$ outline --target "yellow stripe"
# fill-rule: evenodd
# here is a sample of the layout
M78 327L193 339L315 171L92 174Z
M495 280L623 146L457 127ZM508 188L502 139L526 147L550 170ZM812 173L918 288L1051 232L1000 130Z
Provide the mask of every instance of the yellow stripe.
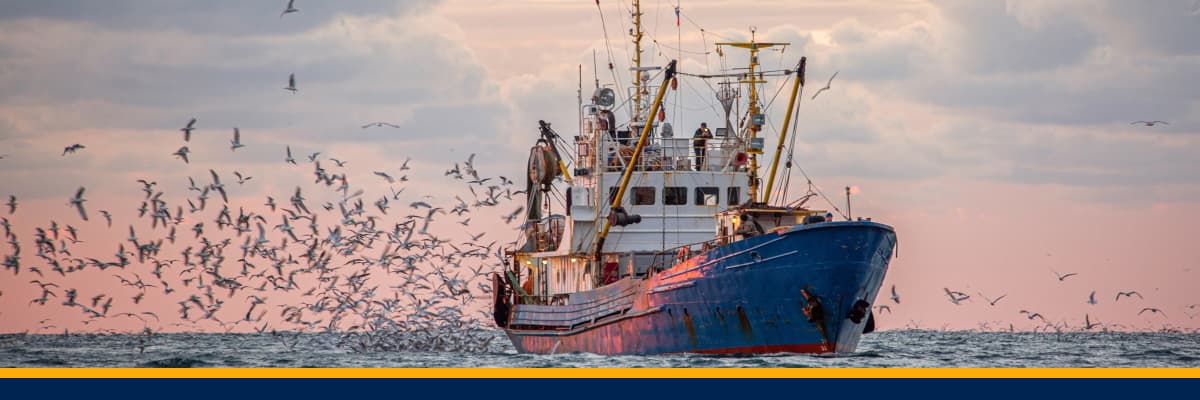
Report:
M27 369L0 369L0 378L1200 378L1200 369L1152 368L1142 369L1022 368L1001 369L979 368L882 368L730 369L712 368L690 369L656 368L591 368L557 369L499 368L495 369L415 368L340 368L324 369L278 368L147 369L137 368L31 368Z

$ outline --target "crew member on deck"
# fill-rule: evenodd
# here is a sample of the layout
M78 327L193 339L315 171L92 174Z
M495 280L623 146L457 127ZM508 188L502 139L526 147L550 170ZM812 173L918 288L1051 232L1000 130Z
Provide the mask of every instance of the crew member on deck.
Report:
M761 224L757 222L755 218L749 213L744 213L740 215L741 221L737 229L736 233L746 238L757 236L765 233L765 231Z
M696 170L701 171L704 169L707 144L707 140L714 138L711 132L707 127L706 122L702 122L694 135L693 145L696 158Z

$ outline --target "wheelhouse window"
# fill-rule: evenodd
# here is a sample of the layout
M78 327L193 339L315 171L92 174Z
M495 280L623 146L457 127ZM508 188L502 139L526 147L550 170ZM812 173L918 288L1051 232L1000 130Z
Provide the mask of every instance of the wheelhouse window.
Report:
M633 187L633 198L632 204L637 205L651 205L655 204L656 191L654 187Z
M687 204L687 187L664 187L664 205L683 205Z
M727 205L734 206L740 204L740 187L727 187Z
M695 190L695 205L706 206L715 206L719 204L719 190L715 187L697 187Z

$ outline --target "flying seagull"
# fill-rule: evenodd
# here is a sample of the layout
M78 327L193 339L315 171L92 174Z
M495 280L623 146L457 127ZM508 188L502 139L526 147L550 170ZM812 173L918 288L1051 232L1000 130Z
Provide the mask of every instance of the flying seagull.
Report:
M1164 312L1157 308L1147 307L1142 309L1141 309L1138 314L1139 316L1143 313L1148 311L1161 314L1163 317L1167 317L1166 316Z
M196 118L191 118L185 127L180 129L184 134L185 141L190 141L190 137L191 133L194 129L194 126L196 122Z
M1002 299L1008 295L1004 294L994 299L991 299L984 295L980 292L980 296L984 298L985 300L989 302L989 305L993 306L997 303Z
M81 187L77 191L74 197L69 200L69 205L76 207L81 217L85 221L89 220L88 219L83 203L86 199L82 198L85 191L85 187Z
M1097 304L1095 297L1096 292L1092 291L1089 295L1089 297L1087 303L1091 305L1093 305Z
M297 91L294 73L293 73L289 75L288 86L283 89L287 90L292 91L294 95Z
M300 10L296 8L294 6L294 1L296 0L289 0L286 9L280 14L280 18L289 13L297 12Z
M239 185L244 184L245 181L252 179L252 177L250 176L243 176L240 172L236 171L234 171L234 175L237 177Z
M1098 323L1092 323L1091 324L1089 315L1085 314L1085 324L1084 329L1086 330L1090 330L1094 328L1095 327L1101 325Z
M961 302L970 298L970 296L964 293L956 291L952 291L947 288L943 288L945 292L950 299L950 301L956 305L959 305Z
M1141 124L1147 127L1151 127L1157 124L1161 124L1168 125L1170 124L1166 121L1155 120L1153 121L1139 121L1131 122L1130 124L1132 125Z
M385 172L375 171L374 170L373 174L381 177L391 184L391 183L395 183L395 179L391 176Z
M1079 274L1075 273L1060 274L1053 270L1052 271L1056 276L1059 281L1064 281L1066 278L1077 275Z
M186 146L182 146L184 147L179 148L173 155L181 158L185 163L189 163L188 154L190 149Z
M62 156L64 156L68 154L72 154L79 150L83 149L86 147L84 145L76 143L66 147L64 149Z
M1044 321L1046 321L1044 317L1039 313L1032 312L1025 310L1020 310L1019 313L1024 314L1028 317L1027 318L1031 320L1035 318L1040 318Z
M4 205L8 206L10 215L14 213L18 205L17 200L15 195L9 195L9 201Z
M399 126L397 125L386 122L373 122L362 126L363 130L364 129L371 127L381 127L386 126L394 128L399 128Z
M285 162L295 165L296 163L295 159L293 158L292 153L290 149L290 145L286 147L286 149L287 155L285 159Z
M818 89L818 91L814 94L810 100L815 100L816 97L822 92L831 88L831 84L832 80L836 77L839 71L836 71L829 79L827 83L827 85L822 88Z
M896 286L892 284L891 289L891 299L897 304L901 303L900 302L900 298L897 293L896 290Z
M1129 297L1135 295L1139 297L1139 299L1144 299L1141 294L1135 291L1129 291L1127 292L1119 292L1116 296L1115 301L1119 301L1119 300L1122 296L1127 297Z
M214 170L210 169L210 173L213 179L213 183L208 187L217 191L221 194L224 203L228 203L227 193L224 188L224 185L220 182L218 174Z
M231 151L235 151L238 148L244 147L240 140L240 131L236 126L234 129L233 139L231 141Z

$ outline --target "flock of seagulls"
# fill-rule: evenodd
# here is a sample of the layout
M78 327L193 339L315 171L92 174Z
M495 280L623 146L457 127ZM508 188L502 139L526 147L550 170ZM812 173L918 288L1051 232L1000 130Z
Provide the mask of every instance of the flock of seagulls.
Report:
M392 189L373 203L377 212L370 211L362 198L366 191L349 186L350 176L323 168L316 152L309 158L316 185L327 190L314 196L334 196L314 212L303 187L296 187L287 202L275 202L276 196L266 196L267 213L257 213L230 202L229 188L215 169L208 169L210 182L199 186L194 178L188 177L186 207L166 198L157 181L139 179L137 184L142 193L137 218L128 224L128 237L115 239L116 252L110 257L73 256L67 246L83 242L91 224L80 229L51 220L48 227L35 227L36 261L24 261L22 241L5 216L5 236L13 250L2 265L14 276L35 275L29 282L40 294L29 302L29 306L54 307L53 297L61 299L60 306L78 308L85 324L107 319L128 318L143 323L146 333L161 329L173 320L135 307L151 297L157 303L172 301L179 305L175 326L208 322L230 331L240 326L263 333L271 331L282 341L297 338L291 332L333 332L344 337L339 343L358 352L386 349L483 350L493 336L480 333L490 314L469 312L490 294L490 275L504 259L496 240L484 244L485 233L466 232L467 241L455 241L432 232L431 221L443 215L461 216L457 226L469 229L472 212L502 205L524 191L513 191L507 178L480 177L473 155L444 174L465 184L471 200L456 195L454 205L437 206L428 195L408 204L409 215L393 214L391 203L403 199L393 184L408 180L392 178L387 170L374 172ZM96 271L114 271L114 290L90 294L85 302L83 290L69 286L76 275L88 275ZM68 203L86 224L85 187L79 187ZM268 299L272 293L305 299L297 304L274 304ZM272 306L285 323L277 327L263 321ZM6 203L9 216L19 211L15 194ZM231 171L239 184L254 178L239 171ZM104 209L105 223L101 229L112 229L113 215ZM100 233L93 242L122 236ZM396 171L410 170L410 159L405 159ZM134 226L150 222L149 234ZM214 213L213 196L218 196L220 209ZM297 163L289 157L284 165L295 169ZM190 238L176 233L185 229L194 233ZM225 313L239 303L243 308ZM502 218L512 221L512 212Z
M64 224L61 215L33 228L31 242L7 218L19 211L17 195L10 195L0 224L10 251L5 254L0 272L12 279L26 278L38 295L27 302L28 306L74 308L85 325L106 321L135 320L146 334L170 328L256 331L294 346L300 332L325 332L340 335L339 345L357 351L420 349L425 350L483 351L494 336L486 331L492 316L480 306L491 302L491 275L504 262L503 243L486 239L486 233L470 231L472 215L483 214L512 223L523 208L511 213L492 211L521 194L506 177L481 176L473 154L444 173L448 180L463 182L463 194L444 206L431 194L403 203L405 187L410 158L393 167L376 168L371 186L387 185L389 192L370 202L367 187L352 186L353 176L341 169L348 163L314 152L308 155L307 168L293 157L291 146L285 144L282 168L308 170L312 184L265 198L265 203L235 204L230 195L253 177L240 171L219 172L208 168L208 180L187 176L185 198L171 198L155 178L137 179L138 201L127 209L136 212L134 219L122 221L107 210L100 210L105 223L89 221L83 185L67 200L80 219ZM184 145L170 155L189 165L191 136L201 129L196 118L190 118L182 128ZM86 240L90 248L112 245L112 255L72 254L71 247ZM176 315L160 315L142 308L145 304L176 304ZM434 221L456 217L450 232L439 232ZM231 151L246 147L236 126L230 144ZM127 226L128 237L111 232L114 222ZM86 148L82 143L65 147L63 156ZM290 0L282 16L299 11ZM223 182L222 175L236 177L236 187ZM53 321L43 320L40 331L54 327ZM286 89L295 92L294 73ZM94 283L112 279L106 288Z

